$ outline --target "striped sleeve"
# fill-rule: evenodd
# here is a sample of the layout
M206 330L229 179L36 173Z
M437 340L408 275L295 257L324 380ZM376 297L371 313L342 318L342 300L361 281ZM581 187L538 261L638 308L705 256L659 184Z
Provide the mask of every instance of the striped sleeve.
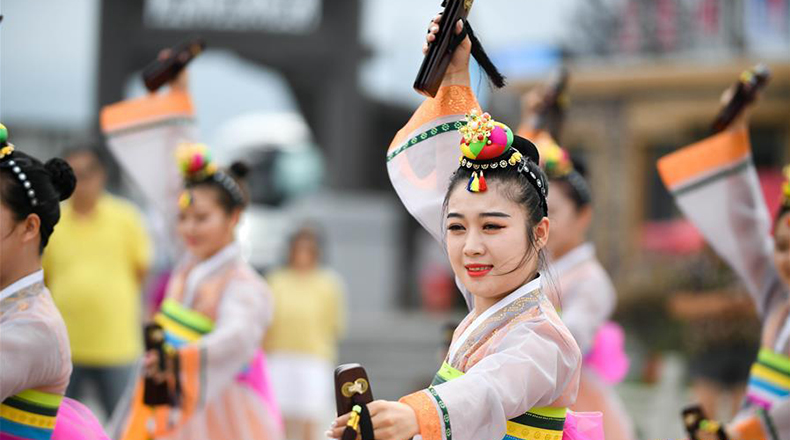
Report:
M756 303L759 312L763 317L773 304L784 300L788 294L781 282L773 262L773 241L770 235L770 219L751 156L748 134L746 130L723 132L686 147L660 159L658 163L659 174L682 212L697 228L714 250L727 262L743 281Z

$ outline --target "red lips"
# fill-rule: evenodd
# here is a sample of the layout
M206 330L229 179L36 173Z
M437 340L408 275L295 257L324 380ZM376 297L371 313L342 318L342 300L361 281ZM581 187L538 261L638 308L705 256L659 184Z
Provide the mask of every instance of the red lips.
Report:
M482 277L486 275L493 269L493 265L473 264L469 264L464 266L467 270L467 274L471 277Z

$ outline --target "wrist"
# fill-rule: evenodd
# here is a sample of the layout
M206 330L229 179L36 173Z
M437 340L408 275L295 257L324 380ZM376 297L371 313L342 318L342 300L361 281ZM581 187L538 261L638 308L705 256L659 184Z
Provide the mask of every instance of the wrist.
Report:
M442 87L454 85L458 85L470 87L471 81L469 72L468 68L458 70L453 72L449 71L446 73L441 84Z

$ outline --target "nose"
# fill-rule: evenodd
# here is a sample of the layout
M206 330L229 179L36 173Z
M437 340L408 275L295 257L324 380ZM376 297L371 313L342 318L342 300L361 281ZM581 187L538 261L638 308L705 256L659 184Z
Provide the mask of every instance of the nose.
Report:
M485 252L485 247L480 233L476 231L469 231L466 235L463 252L465 256L470 257L483 255Z

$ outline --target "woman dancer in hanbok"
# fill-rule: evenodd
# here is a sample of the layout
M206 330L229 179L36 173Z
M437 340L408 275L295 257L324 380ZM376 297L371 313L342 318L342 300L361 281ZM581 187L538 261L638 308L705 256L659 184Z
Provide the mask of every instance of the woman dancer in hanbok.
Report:
M787 296L790 283L790 182L784 183L782 206L772 224L761 190L751 155L746 115L741 115L728 129L662 158L658 164L660 175L681 210L703 235L714 250L728 263L744 282L757 307L763 323L760 349L757 360L752 367L742 410L726 428L732 439L775 439L790 440L790 301ZM785 168L786 177L790 179L790 170Z
M609 321L616 305L616 291L608 274L596 257L594 245L587 240L592 218L592 194L586 178L575 166L568 152L559 146L548 131L535 129L531 122L537 106L527 104L519 133L530 139L535 139L540 153L541 165L547 176L552 190L548 196L551 237L547 244L547 250L553 261L549 272L551 281L545 288L558 290L562 303L561 317L579 345L584 357L577 401L571 408L576 411L603 411L605 436L609 440L629 440L635 438L633 423L612 386L622 380L628 370L628 360L624 350L624 336L620 326ZM530 103L540 102L534 91L524 99Z
M246 169L238 163L226 170L217 167L204 145L183 143L192 138L192 106L182 77L171 91L109 106L102 113L102 125L109 138L110 149L151 200L173 225L185 248L185 252L168 283L166 297L154 321L164 328L167 359L165 372L159 371L156 350L146 353L136 384L122 401L113 417L112 427L114 438L129 440L167 439L247 440L277 439L281 437L281 426L268 385L260 347L272 310L270 294L263 280L244 260L234 234L242 212L247 204L247 194L242 182ZM173 404L145 405L144 378L178 384ZM183 180L178 181L178 169Z
M457 328L447 357L430 387L404 397L399 402L377 401L368 405L376 440L407 439L419 434L424 440L515 439L559 439L576 428L577 421L567 410L577 393L582 354L573 338L561 320L553 303L542 290L540 270L549 230L546 199L547 181L538 164L537 150L528 140L514 136L512 130L482 113L469 85L470 42L467 38L457 47L436 98L426 100L392 142L387 158L390 178L404 205L434 237L445 244L452 268L472 310ZM328 436L340 438L349 415L345 415L336 419ZM427 37L429 43L434 40L437 27L434 22Z
M39 160L20 151L7 141L9 131L0 123L0 338L0 440L33 439L37 440L62 439L76 440L107 439L100 424L86 407L64 396L72 369L70 350L66 326L44 283L41 255L60 217L59 202L68 198L74 190L76 179L69 165L58 157L42 164Z

